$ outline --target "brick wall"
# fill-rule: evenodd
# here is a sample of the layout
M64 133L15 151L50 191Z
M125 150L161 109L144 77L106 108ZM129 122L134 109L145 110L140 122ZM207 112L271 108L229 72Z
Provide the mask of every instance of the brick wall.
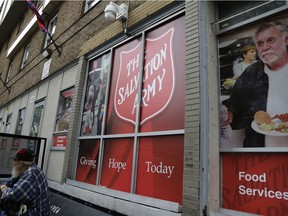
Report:
M66 1L60 3L58 9L45 16L45 21L46 25L53 16L58 13L57 25L55 34L53 37L57 45L61 45L62 51L60 57L52 43L49 48L53 50L50 70L50 74L57 72L63 67L93 49L113 36L122 32L122 24L119 22L110 23L105 20L104 15L104 10L108 2L101 1L87 13L83 13L84 5L84 1ZM30 52L27 66L20 70L23 53L23 47L20 47L15 54L11 55L11 60L13 60L13 71L8 86L11 86L11 93L0 87L0 91L1 97L0 102L0 106L5 104L22 93L31 88L41 80L41 76L45 60L42 55L44 43L46 35L41 32L35 24L34 30L26 41L23 42L23 46L31 40ZM171 0L167 1L130 1L129 26L132 26L141 20L174 1ZM1 78L5 79L10 60L6 59L7 50L1 46L0 61L2 75ZM15 27L8 41L10 47L17 37L18 26ZM31 18L31 11L27 10L24 21L26 24Z
M185 9L186 9L185 19L186 33L186 63L185 98L185 131L184 164L184 175L183 198L183 216L188 215L199 215L200 185L200 163L199 165L200 157L200 151L199 147L200 143L199 131L200 119L200 112L199 71L200 70L199 63L199 28L198 5L198 1L186 1Z

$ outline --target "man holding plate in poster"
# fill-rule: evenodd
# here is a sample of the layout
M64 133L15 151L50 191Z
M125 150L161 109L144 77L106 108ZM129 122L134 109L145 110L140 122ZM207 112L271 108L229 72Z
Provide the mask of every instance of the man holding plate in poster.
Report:
M243 147L288 147L288 133L281 131L276 131L273 120L276 115L288 113L288 91L285 89L288 82L288 55L287 51L288 41L288 26L279 22L273 22L260 25L255 31L254 39L260 61L249 66L237 80L233 88L229 101L229 120L233 129L245 128L245 137L243 141ZM264 112L267 118L266 112L272 119L266 124L274 124L271 128L261 128L254 120L255 114L259 111Z

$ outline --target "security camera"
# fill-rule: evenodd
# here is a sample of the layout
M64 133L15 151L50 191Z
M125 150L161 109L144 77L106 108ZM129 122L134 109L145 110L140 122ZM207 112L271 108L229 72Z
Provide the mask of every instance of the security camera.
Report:
M110 4L106 6L105 11L104 9L105 19L108 21L112 22L116 20L117 13L117 9L115 5L111 3L113 3L114 2L110 2Z
M113 2L110 2L106 7L104 11L105 17L106 20L109 21L121 20L123 21L128 19L128 6L126 4L122 4L119 6Z

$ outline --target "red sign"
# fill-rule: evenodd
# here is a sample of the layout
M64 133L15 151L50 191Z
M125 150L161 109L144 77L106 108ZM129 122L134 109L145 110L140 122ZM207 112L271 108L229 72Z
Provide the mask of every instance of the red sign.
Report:
M184 138L181 134L177 136L168 136L162 137L144 138L140 139L139 153L137 182L136 193L142 195L171 201L176 202L182 204L183 170L184 146Z
M156 116L162 112L167 107L170 102L175 89L175 81L174 60L172 50L172 43L174 28L170 28L167 32L160 36L156 38L147 38L146 41L147 50L145 58L145 62L143 80L142 101L141 124L150 119Z
M223 160L222 163L223 169L222 181L223 185L222 192L223 208L247 212L266 216L277 215L288 215L288 159L287 154L283 153L240 153L236 154L230 153L225 153L221 155Z
M67 135L54 135L53 140L54 138L53 147L66 147L67 141Z
M175 86L175 75L172 54L172 46L171 46L174 29L172 28L159 37L151 39L147 38L147 49L145 57L145 62L143 79L142 100L142 106L146 107L143 111L141 116L142 116L141 124L147 120L155 116L165 109L171 100ZM137 100L139 85L141 59L141 55L142 41L136 47L128 51L124 51L120 53L120 64L114 100L115 109L118 116L124 120L135 124L137 107L139 103Z
M143 54L143 42L141 38L137 38L115 49L113 63L113 67L106 125L106 134L112 134L131 133L135 132L136 112L140 103L137 99L141 93L140 124L140 131L144 132L168 130L176 130L184 128L184 100L185 61L184 18L181 17L158 28L148 32L145 44L145 54ZM146 55L142 66L143 55ZM141 71L143 71L143 75L139 75ZM138 91L141 86L141 92Z
M127 139L114 139L106 140L104 150L103 163L102 168L102 172L101 185L109 188L126 192L130 192L131 178L132 166L133 144L133 139Z
M124 51L120 53L120 64L117 81L114 99L115 110L119 118L132 123L135 124L136 114L136 109L138 104L137 100L137 96L139 84L140 67L141 63L140 55L141 51L141 46L142 42L140 42L136 47L128 51Z
M76 175L76 180L87 183L96 185L97 170L98 166L99 149L100 143L99 145L99 140L86 140L81 142L79 146L79 150L78 157Z

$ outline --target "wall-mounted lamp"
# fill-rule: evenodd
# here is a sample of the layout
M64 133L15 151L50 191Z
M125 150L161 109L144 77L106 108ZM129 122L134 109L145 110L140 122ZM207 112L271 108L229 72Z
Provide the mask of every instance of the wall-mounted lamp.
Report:
M46 48L43 52L42 54L44 58L47 58L51 56L52 52L52 50L48 48Z
M113 22L116 20L118 20L122 22L123 24L125 21L124 33L126 33L128 17L128 6L125 4L124 3L119 6L113 2L110 2L106 7L104 11L105 19L108 21Z

